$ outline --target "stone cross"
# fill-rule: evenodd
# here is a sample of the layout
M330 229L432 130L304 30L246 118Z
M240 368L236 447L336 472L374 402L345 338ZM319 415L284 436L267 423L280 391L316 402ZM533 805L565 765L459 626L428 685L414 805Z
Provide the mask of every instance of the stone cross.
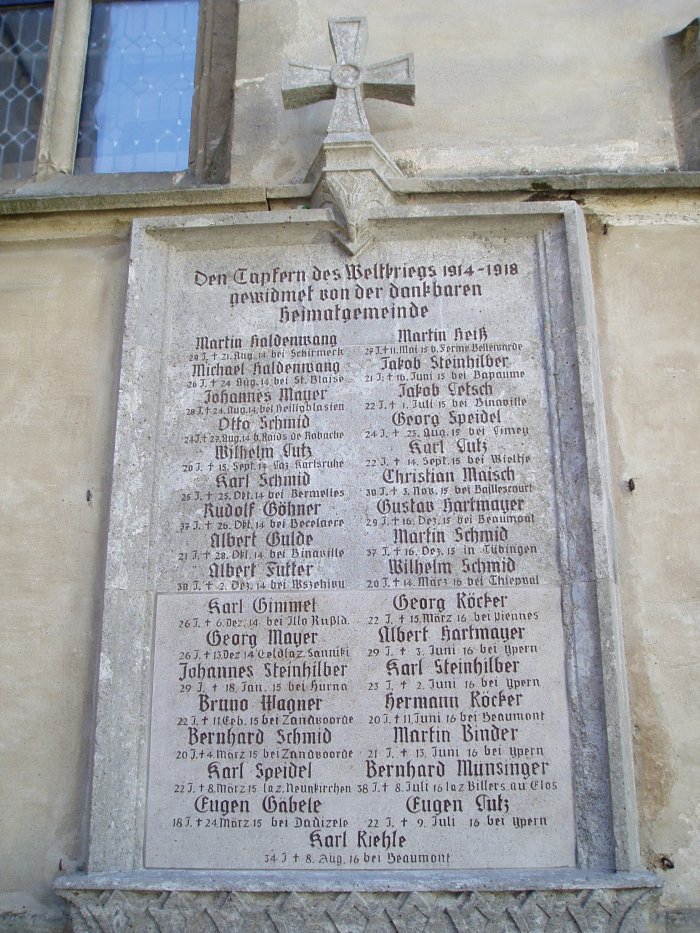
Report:
M285 109L297 108L323 100L336 98L327 134L368 138L369 127L364 108L364 98L373 98L414 105L415 89L413 55L409 54L368 66L363 64L368 31L366 18L362 17L329 18L329 30L336 61L333 67L308 65L292 62L288 64L282 88L282 95Z

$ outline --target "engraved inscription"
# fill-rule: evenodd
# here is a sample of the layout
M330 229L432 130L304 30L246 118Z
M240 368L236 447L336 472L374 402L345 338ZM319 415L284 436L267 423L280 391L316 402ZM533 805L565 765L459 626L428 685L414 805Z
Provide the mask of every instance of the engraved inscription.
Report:
M166 349L154 557L157 595L145 865L166 868L530 868L574 865L574 828L549 393L534 243L528 238L492 238L379 244L361 260L347 261L329 246L182 253L175 258L169 297L178 318Z

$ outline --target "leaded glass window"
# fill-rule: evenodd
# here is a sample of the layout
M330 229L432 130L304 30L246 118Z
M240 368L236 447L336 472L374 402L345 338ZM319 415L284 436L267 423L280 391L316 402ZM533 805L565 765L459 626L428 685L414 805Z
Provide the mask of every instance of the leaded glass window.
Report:
M43 96L47 67L52 14L52 3L12 4L0 3L0 178L5 180L26 178L32 176L43 103Z
M146 171L176 171L187 169L199 0L113 0L109 2L95 2L92 13L75 168L76 172L112 173Z

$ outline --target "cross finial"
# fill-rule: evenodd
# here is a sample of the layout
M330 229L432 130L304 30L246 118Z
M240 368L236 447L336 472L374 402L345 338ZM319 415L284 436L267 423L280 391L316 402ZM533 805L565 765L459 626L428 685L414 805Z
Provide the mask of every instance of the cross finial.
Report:
M366 19L361 17L329 19L329 30L336 61L333 67L306 65L294 62L289 62L281 91L285 108L296 108L320 101L336 98L328 130L328 136L369 138L370 133L364 107L363 98L382 99L410 105L414 105L415 89L413 58L411 54L367 66L363 62L368 32Z

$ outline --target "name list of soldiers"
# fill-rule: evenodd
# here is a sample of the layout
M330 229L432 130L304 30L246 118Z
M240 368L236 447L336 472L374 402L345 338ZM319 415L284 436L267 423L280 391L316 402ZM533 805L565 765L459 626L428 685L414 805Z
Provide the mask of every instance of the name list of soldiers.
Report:
M382 245L361 259L347 260L331 247L189 253L178 256L169 293L173 321L164 364L155 554L157 603L146 843L146 867L234 869L462 869L574 865L573 809L545 345L531 241L468 239Z

